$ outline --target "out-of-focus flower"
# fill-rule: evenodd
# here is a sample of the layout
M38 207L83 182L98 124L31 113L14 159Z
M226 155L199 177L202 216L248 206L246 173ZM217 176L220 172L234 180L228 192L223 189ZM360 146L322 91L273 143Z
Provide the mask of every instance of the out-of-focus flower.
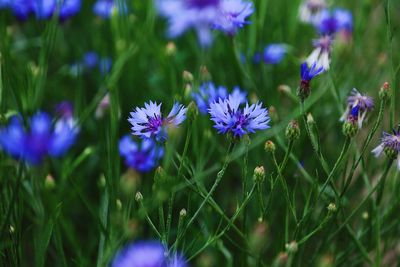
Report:
M353 115L352 116L357 118L358 128L360 128L361 129L363 122L366 117L368 112L374 109L374 103L372 98L366 95L361 94L357 89L353 88L351 92L351 94L347 99L347 107L345 111L340 120L343 121L348 118L349 115ZM357 114L351 114L349 113L354 113L357 112Z
M93 51L88 51L90 52L85 53L83 59L84 66L88 69L92 69L97 66L97 65L99 62L99 57L97 53Z
M249 106L247 102L244 108L240 108L241 98L237 95L230 94L227 99L220 99L210 104L209 112L211 116L211 120L215 123L214 128L216 128L219 133L224 134L229 133L236 137L242 137L244 134L253 133L257 130L262 130L270 128L269 124L270 118L268 115L268 110L262 107L262 103L257 103Z
M60 156L66 153L69 148L75 143L79 130L73 118L63 114L55 123L53 127L51 118L46 112L39 112L30 118L29 123L29 131L26 131L22 125L20 117L15 116L11 118L10 124L6 127L0 128L0 145L3 150L15 158L24 160L30 164L36 165L41 163L43 161L44 157L48 155L56 157Z
M66 0L62 1L54 0L15 0L11 1L7 0L3 6L0 2L0 8L3 7L9 7L18 19L24 20L28 18L29 15L33 13L37 19L50 19L59 8L59 14L60 20L65 20L79 12L81 7L81 0Z
M181 255L175 254L170 257L166 257L165 254L166 250L160 242L156 241L149 241L143 242L137 242L126 246L125 248L118 252L116 256L113 260L111 266L114 267L126 267L130 266L135 267L186 267L187 265L186 261Z
M310 84L312 79L324 71L323 67L317 68L315 62L311 67L310 69L307 64L307 63L304 62L301 66L301 80L298 92L298 96L303 100L307 98L310 94L311 93L311 89Z
M333 41L332 37L328 35L325 35L316 40L313 40L313 44L315 48L314 50L309 56L306 61L309 66L313 65L315 63L317 68L321 67L325 70L329 70L330 66L330 61L331 49Z
M252 2L240 0L157 0L155 1L157 9L160 14L168 19L169 25L167 33L170 38L174 38L180 36L186 31L193 28L196 32L201 46L206 47L211 45L213 39L211 30L214 28L222 31L230 35L236 34L238 28L240 28L247 24L246 18L254 11Z
M381 144L375 148L372 152L376 157L380 156L383 152L385 153L387 157L393 160L397 160L397 167L399 171L400 169L400 126L397 130L393 129L393 133L391 134L384 132L381 140Z
M186 113L187 109L182 105L178 103L174 104L172 109L166 118L163 118L161 111L161 102L159 105L155 102L150 101L149 103L145 103L145 107L143 108L136 107L134 111L130 113L130 116L128 120L132 125L132 130L133 135L139 136L143 138L154 138L158 141L165 141L167 137L167 129L171 127L175 127L182 123L186 118Z
M270 44L264 48L263 59L266 64L277 64L281 62L287 52L287 45L283 44L277 44Z
M211 103L220 99L226 99L228 96L228 91L226 87L220 86L216 87L213 82L206 82L201 85L198 92L193 92L192 97L201 113L207 114ZM232 94L236 96L240 99L240 103L246 103L246 93L241 91L239 87L235 87Z
M110 100L109 93L107 93L100 102L97 107L95 113L95 117L98 119L103 117L106 110L109 109L110 104Z
M299 17L302 22L307 23L314 23L315 21L318 17L321 11L322 10L327 6L325 0L304 0L300 6L299 11Z
M127 6L125 1L105 0L99 0L94 4L93 8L93 12L98 16L104 19L110 18L113 13L124 14L126 14L128 10Z
M81 61L78 62L71 65L70 70L71 75L76 76L77 76L83 72L91 70L93 70L97 67L99 71L102 75L105 75L109 73L112 67L112 59L109 57L100 57L97 53L93 51L88 51L90 52L85 53Z
M224 32L229 35L235 35L238 29L249 23L246 19L251 15L254 11L253 3L248 1L240 0L222 0L219 7L219 12L220 14L214 24L213 23L214 28Z
M352 13L348 10L337 8L338 9L330 10L324 9L320 14L320 15L314 24L318 31L323 35L333 35L341 31L344 31L351 34L353 30L353 18Z
M119 143L119 149L120 155L124 157L126 165L131 168L139 172L147 172L153 169L157 166L158 161L162 158L164 151L162 147L157 145L152 139L142 139L141 142L136 142L132 140L131 136L127 135L122 137Z

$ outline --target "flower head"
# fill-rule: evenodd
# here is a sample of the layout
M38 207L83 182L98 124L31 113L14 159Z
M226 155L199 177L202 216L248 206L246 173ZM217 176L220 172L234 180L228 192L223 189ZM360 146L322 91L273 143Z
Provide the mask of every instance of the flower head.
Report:
M306 0L300 5L299 12L299 16L301 21L307 23L313 23L318 17L320 13L327 5L325 0Z
M118 1L112 0L97 0L93 7L93 12L98 16L104 19L110 18L113 13L116 12L123 14L127 13L128 9L125 1L121 1L121 5L118 5Z
M276 64L280 63L283 59L287 52L287 45L283 44L271 44L264 48L263 59L266 64Z
M201 85L198 92L193 92L192 97L195 102L201 113L205 114L207 113L211 103L219 99L226 99L228 96L228 91L226 87L220 86L216 87L212 82L206 82ZM242 103L246 102L246 93L242 92L239 87L235 87L232 94L240 98Z
M262 107L262 103L252 104L250 107L247 102L244 108L240 108L241 98L232 94L226 99L220 99L210 104L209 112L211 116L211 120L216 124L214 126L218 132L224 134L229 133L236 137L242 137L244 134L253 133L257 130L262 130L270 128L269 124L270 118L268 115L268 110Z
M312 79L324 71L325 70L321 67L317 68L315 62L311 67L310 69L307 64L307 63L303 62L301 66L301 79L300 86L298 92L299 97L304 100L304 99L308 97L311 92L310 84Z
M349 117L350 115L353 119L357 119L358 127L361 128L364 120L366 117L368 112L374 109L374 103L372 98L366 95L361 94L357 89L353 88L351 92L351 94L347 99L347 107L345 112L342 116L341 119L342 121Z
M397 167L399 171L400 169L400 126L397 130L393 129L393 133L391 134L384 132L381 140L381 144L375 148L372 152L376 157L380 156L383 152L391 159L396 159L397 161Z
M132 124L133 135L139 136L143 138L154 138L158 141L162 141L166 140L167 136L167 129L174 126L177 126L183 122L186 118L186 113L187 109L182 105L178 103L174 104L172 109L166 118L163 118L161 111L161 102L159 105L155 102L150 101L149 103L145 103L145 107L141 108L137 107L134 111L130 113L131 117L127 120Z
M330 63L331 49L333 41L332 37L328 35L325 35L315 40L314 39L313 44L315 48L313 52L311 53L307 59L307 62L310 66L316 63L317 69L321 67L325 70L329 70L330 66Z
M250 16L254 11L253 3L245 0L222 0L219 8L220 14L217 19L213 25L215 29L221 30L227 34L232 35L236 34L237 30L245 25L250 23L245 19Z
M65 154L68 149L75 143L79 130L73 118L61 117L52 126L52 118L46 112L39 112L30 118L29 123L30 128L29 131L25 130L21 122L21 118L16 116L11 118L9 126L7 127L0 128L0 147L6 152L15 158L24 160L30 164L39 164L43 161L44 157L48 155L56 157Z
M162 244L157 241L148 241L144 242L138 242L131 244L127 246L119 252L118 252L111 265L113 267L125 267L129 266L134 267L186 267L187 265L184 259L180 255L176 254L171 257L166 257L165 254L166 251Z
M321 34L326 35L333 35L341 31L345 31L351 33L353 29L353 20L352 13L347 10L338 8L330 11L326 9L321 12L319 17L315 22L315 26Z
M119 145L119 149L120 155L124 157L126 165L131 168L137 171L142 172L147 172L153 169L157 166L158 161L162 158L164 152L163 148L158 146L152 139L142 139L141 142L136 142L132 140L131 136L127 135L120 139Z

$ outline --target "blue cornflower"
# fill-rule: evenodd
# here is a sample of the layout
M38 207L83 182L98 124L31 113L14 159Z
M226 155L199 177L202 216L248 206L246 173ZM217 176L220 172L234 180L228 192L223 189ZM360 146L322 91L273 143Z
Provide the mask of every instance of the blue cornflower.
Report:
M228 91L226 87L220 86L216 87L213 82L206 82L201 85L198 92L193 92L192 95L193 100L195 100L197 106L200 112L204 114L207 114L211 103L219 99L226 99L228 96ZM236 95L241 99L241 103L246 102L246 93L241 91L239 87L235 87L232 94L236 96Z
M270 120L267 109L262 108L262 103L251 104L253 105L249 106L248 102L244 108L240 108L241 98L237 95L235 96L231 94L225 99L219 99L210 104L209 112L211 116L211 120L215 123L214 128L216 128L219 133L224 134L228 133L233 135L235 137L242 137L244 134L253 133L257 130L262 130L270 128L268 124Z
M213 39L211 31L214 28L231 35L235 34L238 28L240 28L247 24L246 18L255 11L251 2L240 0L156 0L156 8L161 15L167 18L169 22L168 35L171 38L178 37L191 28L195 29L201 46L206 47L211 45Z
M139 136L143 138L153 138L158 141L165 141L167 137L167 132L168 128L172 127L177 126L183 122L186 118L186 114L187 108L182 105L178 103L174 104L172 109L166 118L163 118L161 111L161 103L154 102L150 101L149 103L145 103L145 107L143 108L136 107L134 111L130 113L130 116L128 120L132 125L133 135Z
M309 95L311 91L310 84L312 79L324 71L323 67L318 68L316 67L316 63L312 64L311 68L308 67L307 63L304 62L301 66L301 79L300 86L298 91L298 95L302 100L306 99Z
M97 53L93 51L88 51L90 52L85 53L83 58L83 62L86 68L91 69L93 69L99 62L99 57Z
M46 112L37 112L29 121L30 130L26 131L22 125L20 117L16 116L11 118L9 126L0 128L0 147L14 158L21 159L33 165L39 164L43 161L44 157L48 155L57 157L63 155L75 142L79 129L72 117L61 116L55 123L53 127L51 118Z
M351 33L353 29L353 20L352 13L349 11L344 9L338 8L339 9L329 10L326 9L321 12L319 17L315 22L315 26L322 35L333 35L343 30Z
M372 97L370 97L366 95L360 93L357 89L353 88L351 92L351 94L347 99L347 106L346 110L342 116L341 119L342 121L346 119L350 115L355 118L357 118L358 127L361 129L363 122L367 116L368 112L372 111L374 107L374 103Z
M400 169L400 126L397 130L393 129L393 133L391 134L384 132L381 140L381 144L378 145L372 152L376 157L380 156L383 152L391 159L398 161L397 162L397 167L399 171Z
M163 148L158 146L152 139L142 139L140 143L138 143L132 140L131 136L127 135L120 139L119 145L119 149L120 155L124 157L126 165L131 168L137 171L142 172L147 172L153 169L157 166L158 161L162 158L164 152Z
M123 14L127 13L128 9L125 1L121 1L120 6L118 5L118 1L112 0L99 0L94 4L93 8L93 12L98 16L105 19L109 18L114 12L118 12L119 14Z
M61 2L57 0L15 0L9 2L8 7L10 7L13 12L17 18L23 20L27 19L30 14L33 13L37 19L48 19L53 16L59 5L60 11L60 20L64 20L74 15L79 12L81 5L81 0L65 0Z
M235 35L238 29L249 23L246 19L251 15L254 11L253 3L248 1L238 0L222 0L219 7L220 13L217 19L213 24L214 28L224 32L229 35Z
M276 64L280 63L283 59L287 52L287 45L283 44L271 44L264 48L263 59L266 64Z
M170 257L165 257L166 250L160 242L156 241L150 241L142 242L144 241L131 244L127 246L119 252L118 252L111 265L113 267L179 267L186 267L187 265L186 261L180 255L176 254Z
M63 21L72 16L77 14L80 11L81 7L81 0L64 0L62 5L61 5L59 17Z

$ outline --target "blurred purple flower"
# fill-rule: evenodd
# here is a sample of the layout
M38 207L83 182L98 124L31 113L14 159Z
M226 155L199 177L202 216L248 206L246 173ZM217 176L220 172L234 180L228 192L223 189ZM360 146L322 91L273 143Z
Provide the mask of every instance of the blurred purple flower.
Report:
M301 21L305 23L314 23L320 14L321 10L323 10L327 5L325 0L304 0L300 6L299 11L299 16Z
M257 103L249 106L247 102L244 108L240 108L241 98L237 95L230 94L227 99L220 99L210 104L209 112L211 116L211 120L215 123L214 128L216 128L218 132L222 134L231 133L235 137L242 137L244 134L253 133L257 130L262 130L270 128L268 124L270 120L267 109L262 108L262 103Z
M374 107L374 103L372 98L366 95L361 94L357 89L353 88L351 92L351 94L347 99L347 106L346 110L342 116L340 120L343 121L350 115L357 118L358 126L361 130L363 122L367 116L368 112L372 111Z
M264 48L263 59L266 64L276 64L280 63L283 59L287 52L287 46L288 45L276 43L278 44L270 44Z
M350 33L353 31L353 18L352 13L348 10L337 8L338 9L330 10L324 9L320 14L320 15L314 24L315 26L322 35L333 35L343 30Z
M147 172L153 169L157 166L158 162L163 156L164 150L161 146L157 146L157 144L151 139L142 139L140 143L133 141L131 135L127 135L120 139L119 146L119 151L121 156L124 157L126 165L131 168L137 171L142 172Z
M333 40L331 36L327 35L325 35L316 40L313 40L313 44L315 48L312 53L311 53L307 59L307 64L310 66L314 64L315 63L317 68L321 67L325 70L329 70L330 66L330 59Z
M117 12L120 14L126 14L128 10L127 6L125 1L123 0L119 3L118 1L114 0L99 0L94 4L93 8L93 12L98 16L104 19L110 18L113 13L113 12Z
M167 129L171 127L175 127L182 123L186 118L186 113L187 109L182 105L178 103L174 104L172 109L166 118L163 118L161 111L161 102L159 105L155 102L150 101L149 103L145 103L145 107L143 108L136 107L134 111L130 113L130 116L128 120L132 125L133 135L139 136L143 138L155 138L156 141L165 141L167 137Z
M143 241L127 245L125 248L118 252L116 256L113 260L111 266L114 267L180 267L187 267L186 262L180 255L176 254L169 258L165 256L166 250L160 242L156 241L149 241L143 242Z
M220 14L217 19L213 24L214 28L224 32L229 35L235 35L238 29L249 23L246 19L251 15L254 11L253 3L248 1L240 0L222 0L219 7Z
M400 170L400 126L397 130L393 129L393 133L391 134L384 132L381 140L381 144L380 144L371 152L376 156L374 157L378 157L384 152L389 158L397 161L397 169Z

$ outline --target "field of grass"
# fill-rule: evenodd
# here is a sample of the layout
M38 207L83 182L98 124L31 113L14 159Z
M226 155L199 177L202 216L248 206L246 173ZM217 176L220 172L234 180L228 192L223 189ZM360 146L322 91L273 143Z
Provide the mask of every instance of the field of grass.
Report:
M328 0L329 8L343 8L352 11L353 26L350 32L337 34L330 55L331 67L312 79L310 96L301 101L298 95L301 65L314 49L312 41L320 36L314 26L299 21L300 0L252 0L254 12L234 37L212 29L213 41L209 48L200 45L195 31L189 30L177 38L167 38L168 21L157 12L154 0L117 0L117 6L127 5L126 12L113 11L110 18L98 17L93 11L94 1L82 1L79 13L61 22L56 14L47 19L38 19L32 14L25 20L18 20L10 9L0 9L0 266L80 266L149 267L144 264L117 264L113 258L128 244L149 241L162 243L166 259L178 255L190 266L397 266L400 261L400 183L397 159L400 149L400 135L392 136L395 147L376 158L371 151L380 144L383 131L391 134L400 122L399 80L400 60L400 0ZM217 133L209 114L199 113L192 95L205 83L210 81L232 90L236 86L246 93L249 105L260 101L269 110L270 128L238 136ZM167 137L156 141L160 159L150 162L150 168L129 168L120 153L120 139L127 134L139 144L143 139L131 134L130 114L150 101L162 102L162 112L166 117L176 101L188 108L185 120L175 127L169 127ZM34 128L31 119L39 110L52 115L52 128L65 116L72 119L74 139L66 151L55 157L56 152L35 160L19 151L10 152L11 148L24 149L24 144L7 128L16 117L25 129ZM368 114L360 130L349 123L343 135L343 122L339 120L345 110L352 87L373 98L375 106ZM286 53L280 63L254 62L254 55L273 43L285 44ZM100 58L95 68L80 63L91 50ZM26 145L41 150L47 140L28 136ZM59 109L62 101L74 115ZM150 267L175 266L171 260L165 265L155 265Z

